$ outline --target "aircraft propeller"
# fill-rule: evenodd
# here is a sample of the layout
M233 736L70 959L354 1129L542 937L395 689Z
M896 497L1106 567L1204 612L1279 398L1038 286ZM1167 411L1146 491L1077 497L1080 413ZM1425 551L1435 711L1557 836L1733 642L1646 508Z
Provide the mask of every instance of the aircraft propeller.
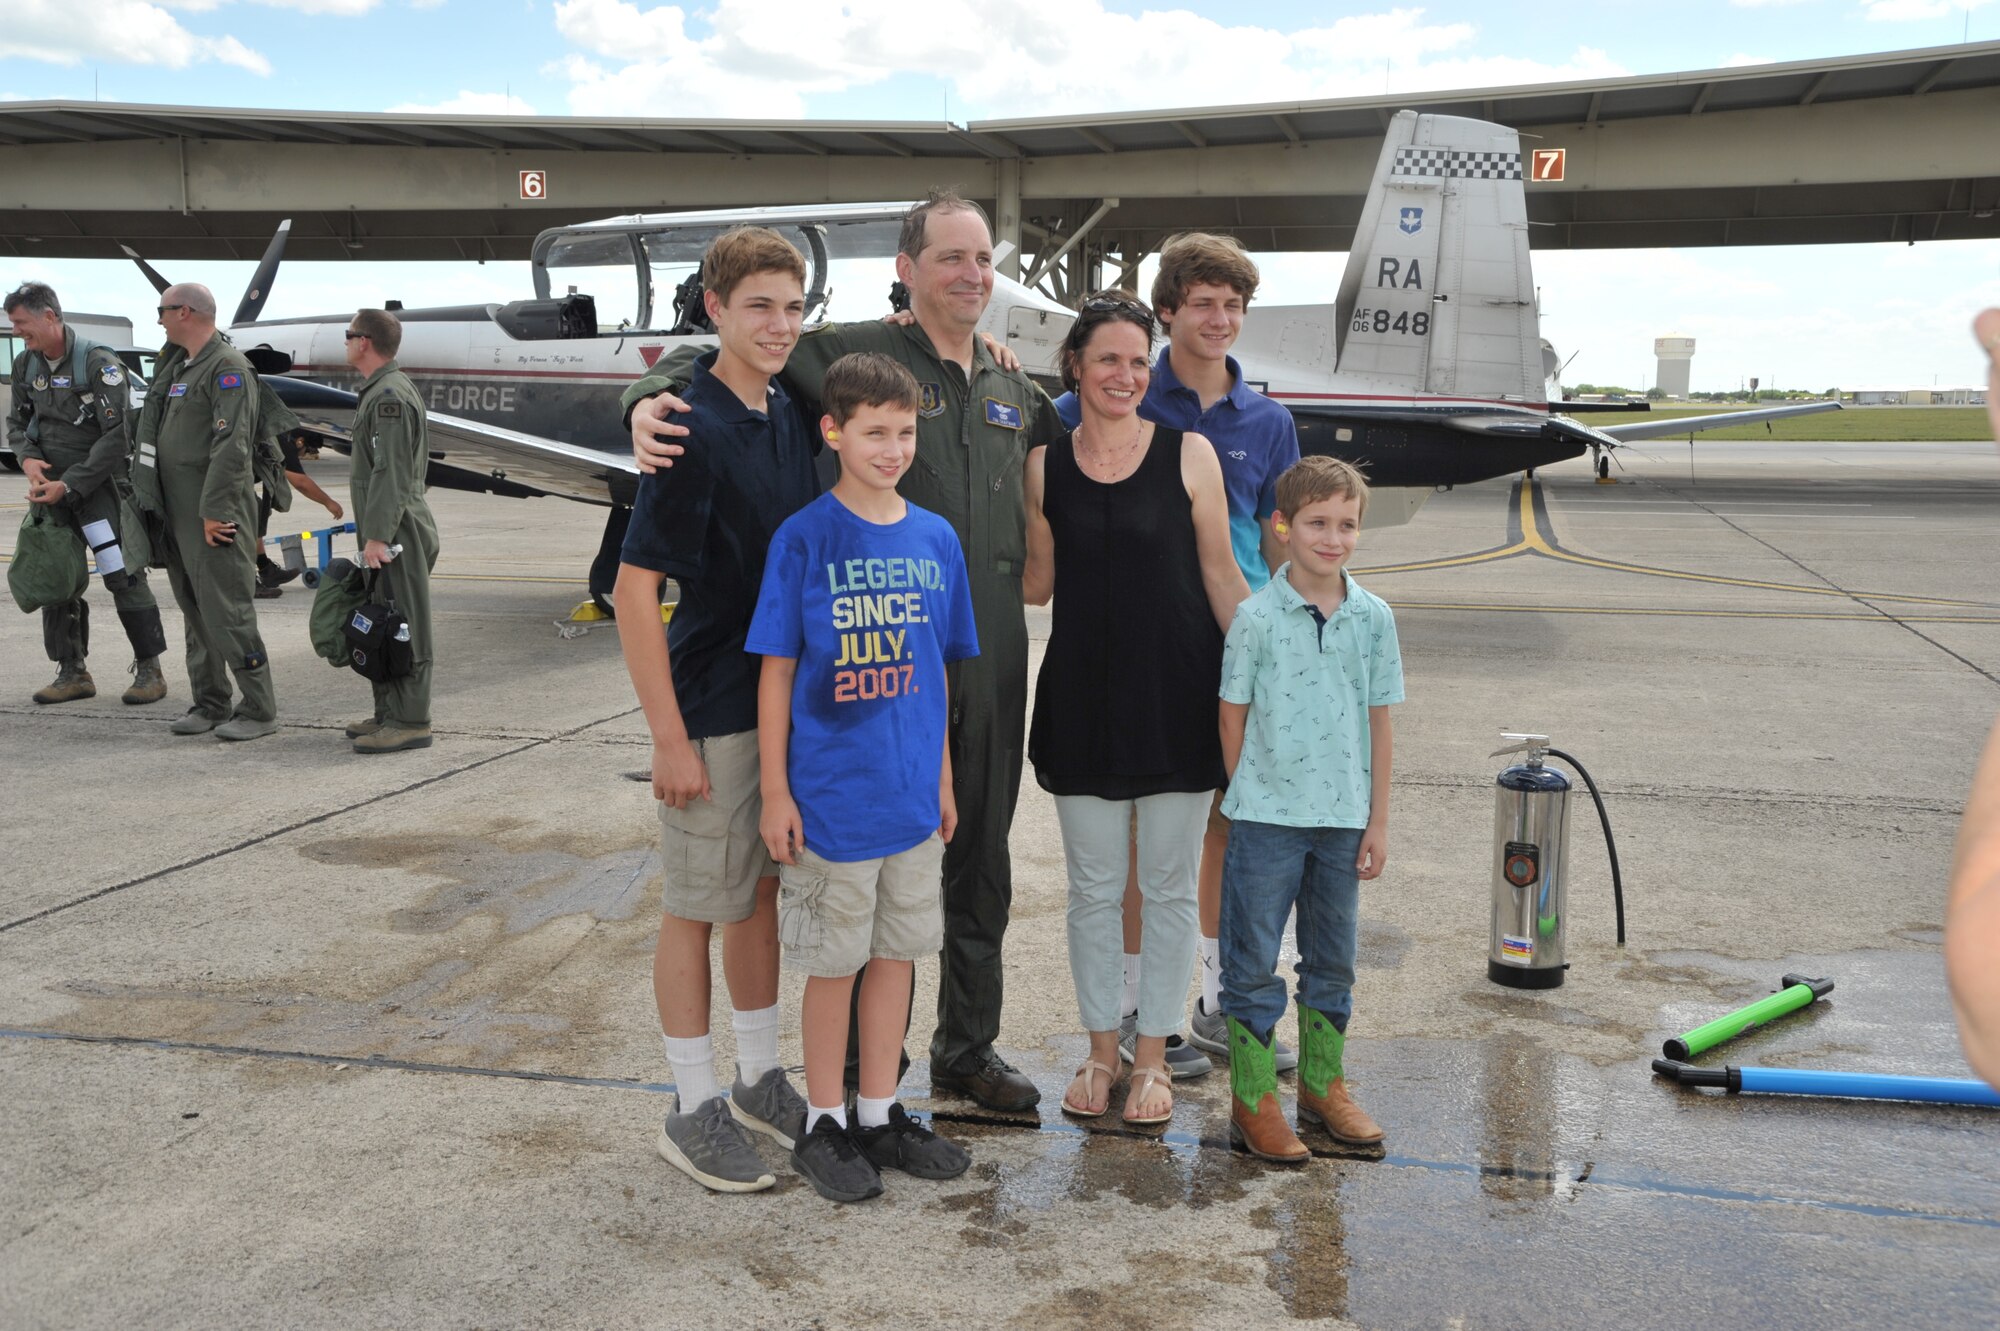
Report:
M232 326L253 322L257 319L268 297L272 281L282 259L292 219L284 219L278 226L255 271L232 321Z

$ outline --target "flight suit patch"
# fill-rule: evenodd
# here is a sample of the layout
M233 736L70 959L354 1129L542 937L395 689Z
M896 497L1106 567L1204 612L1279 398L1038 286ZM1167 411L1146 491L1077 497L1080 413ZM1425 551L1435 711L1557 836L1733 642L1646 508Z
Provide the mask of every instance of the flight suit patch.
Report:
M931 382L920 382L920 398L919 415L924 418L935 418L944 412L944 393L942 384Z
M378 415L384 418L396 418L401 416L401 404L394 401L384 401L377 406Z
M223 371L217 378L217 388L223 390L238 389L243 386L243 377L241 373L236 371Z
M985 398L985 413L987 423L1002 428L1018 431L1024 429L1024 420L1022 410L1018 405L1004 402L991 398Z
M100 371L100 380L106 387L115 387L123 382L123 376L122 369L117 366L105 366Z
M36 392L45 391L49 388L49 379L45 376L38 376L33 381L32 386Z
M170 388L168 394L169 398L177 398L185 396L188 390L188 384L183 382L174 384Z
M72 387L72 380L70 376L65 375L53 377L50 381L50 385L55 388L68 388Z
M228 431L229 426L229 421L225 418L218 418L215 425L215 429L219 433Z

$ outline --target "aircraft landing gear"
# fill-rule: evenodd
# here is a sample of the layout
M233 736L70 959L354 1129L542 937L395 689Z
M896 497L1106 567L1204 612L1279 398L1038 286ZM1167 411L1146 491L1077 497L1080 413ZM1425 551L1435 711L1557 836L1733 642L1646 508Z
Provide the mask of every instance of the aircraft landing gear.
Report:
M1607 451L1603 447L1592 446L1593 467L1598 484L1615 484L1610 475L1610 459Z

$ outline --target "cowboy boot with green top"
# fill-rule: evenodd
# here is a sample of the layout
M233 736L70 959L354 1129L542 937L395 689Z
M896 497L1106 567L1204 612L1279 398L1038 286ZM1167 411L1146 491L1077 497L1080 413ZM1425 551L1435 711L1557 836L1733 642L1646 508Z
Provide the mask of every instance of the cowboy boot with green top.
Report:
M1227 1018L1231 1096L1231 1133L1259 1158L1282 1163L1302 1163L1311 1155L1285 1118L1276 1096L1277 1086L1273 1040L1259 1038L1234 1017Z
M1344 1034L1327 1015L1300 1002L1301 1057L1298 1072L1298 1094L1300 1118L1310 1118L1320 1123L1336 1141L1352 1145L1373 1145L1382 1142L1386 1132L1352 1100L1345 1085L1343 1066Z

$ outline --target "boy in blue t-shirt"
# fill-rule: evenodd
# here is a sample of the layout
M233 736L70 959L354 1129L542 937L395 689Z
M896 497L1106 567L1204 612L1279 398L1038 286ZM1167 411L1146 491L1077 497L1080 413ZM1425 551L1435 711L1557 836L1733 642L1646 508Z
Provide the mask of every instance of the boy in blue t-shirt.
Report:
M957 823L947 742L947 665L979 654L966 571L958 538L943 518L905 502L895 487L914 459L921 389L905 366L879 353L859 353L837 359L824 376L822 432L842 468L834 489L786 520L772 542L746 650L764 655L758 694L765 846L780 866L779 932L786 962L807 972L802 1016L808 1107L792 1166L830 1200L854 1201L880 1194L883 1167L933 1179L954 1178L970 1164L966 1152L910 1117L896 1099L915 960L943 947L942 852ZM848 1124L842 1091L850 1007L857 971L860 1066L855 1125Z
M770 229L745 227L718 236L702 259L703 299L720 345L699 360L686 397L692 407L687 451L673 468L641 477L614 591L621 647L653 740L652 781L661 823L663 913L653 968L655 997L677 1094L655 1146L661 1156L713 1191L746 1192L776 1183L743 1133L747 1127L790 1147L803 1130L804 1104L778 1061L777 872L761 841L756 659L744 650L770 540L781 524L820 492L807 422L774 381L802 331L805 265L797 250ZM739 1072L726 1101L716 1077L710 1033L710 936L719 923ZM681 595L666 633L659 623L662 582L671 576Z
M1400 654L1392 610L1345 573L1361 529L1369 489L1354 466L1327 456L1309 456L1287 470L1277 484L1273 529L1292 557L1238 609L1226 638L1219 708L1224 763L1231 777L1221 811L1233 820L1223 869L1221 930L1222 1006L1229 1032L1232 1131L1256 1156L1291 1164L1309 1157L1276 1100L1275 1025L1285 1009L1285 985L1274 974L1288 914L1296 907L1300 1044L1297 1093L1300 1117L1318 1120L1337 1141L1355 1145L1378 1144L1385 1133L1352 1099L1345 1084L1343 1057L1357 947L1359 880L1376 878L1385 866L1392 743L1389 707L1405 697Z

